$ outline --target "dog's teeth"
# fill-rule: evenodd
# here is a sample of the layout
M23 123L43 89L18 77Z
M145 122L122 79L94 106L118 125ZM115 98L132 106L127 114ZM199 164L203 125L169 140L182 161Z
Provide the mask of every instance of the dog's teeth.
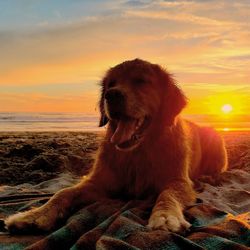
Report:
M139 137L135 134L134 134L131 139L133 140L137 140L138 138Z
M137 124L137 128L139 128L142 124L143 121L141 120L139 120Z
M136 141L137 140L141 137L137 134L135 136Z

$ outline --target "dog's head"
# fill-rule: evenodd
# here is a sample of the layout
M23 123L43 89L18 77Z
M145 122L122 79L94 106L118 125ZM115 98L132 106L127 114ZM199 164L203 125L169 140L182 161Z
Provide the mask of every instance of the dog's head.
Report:
M141 144L147 134L154 132L163 126L169 126L173 125L175 118L180 112L186 104L186 98L168 73L159 66L139 59L126 61L110 69L107 73L102 82L102 91L100 101L100 107L101 117L99 126L103 126L109 122L112 130L111 143L114 143L117 149L125 151L132 150Z

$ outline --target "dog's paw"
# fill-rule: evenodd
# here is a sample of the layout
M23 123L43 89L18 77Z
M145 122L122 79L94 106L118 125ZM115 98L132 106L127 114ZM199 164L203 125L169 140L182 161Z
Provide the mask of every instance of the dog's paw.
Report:
M7 230L11 233L26 233L30 232L33 233L36 231L47 231L51 230L54 225L53 221L50 220L46 214L46 213L37 212L32 210L12 215L5 219L4 223Z
M184 216L182 214L178 215L169 213L170 212L158 211L160 212L155 212L151 215L149 220L148 227L152 229L159 229L167 231L176 232L182 232L188 230L191 226L191 224L185 220Z

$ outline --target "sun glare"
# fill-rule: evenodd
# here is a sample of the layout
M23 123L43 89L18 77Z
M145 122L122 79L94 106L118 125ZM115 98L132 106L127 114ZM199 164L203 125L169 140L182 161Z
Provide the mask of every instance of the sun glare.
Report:
M222 112L226 114L230 113L233 109L232 105L228 104L226 104L221 107Z

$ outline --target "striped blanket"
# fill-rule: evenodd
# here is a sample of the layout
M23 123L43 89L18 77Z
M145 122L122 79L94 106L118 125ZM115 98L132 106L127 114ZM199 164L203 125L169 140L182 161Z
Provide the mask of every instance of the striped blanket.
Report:
M132 200L127 202L118 200L108 200L102 203L97 202L82 208L74 213L62 226L56 230L45 235L25 235L10 235L4 229L3 221L0 221L0 249L12 250L33 249L35 250L44 249L48 250L53 249L69 249L74 250L87 249L93 249L108 250L117 249L121 250L126 249L147 249L154 250L159 249L163 250L198 249L218 250L223 249L227 250L231 249L240 250L250 249L250 213L234 216L204 204L199 199L194 206L188 208L185 214L186 218L192 225L191 230L183 234L169 233L162 230L151 230L146 227L149 216L153 205L153 201ZM33 207L39 206L48 200L51 195L31 194L27 192L26 194L2 197L0 199L0 218L4 219L8 215L19 211L23 211Z

